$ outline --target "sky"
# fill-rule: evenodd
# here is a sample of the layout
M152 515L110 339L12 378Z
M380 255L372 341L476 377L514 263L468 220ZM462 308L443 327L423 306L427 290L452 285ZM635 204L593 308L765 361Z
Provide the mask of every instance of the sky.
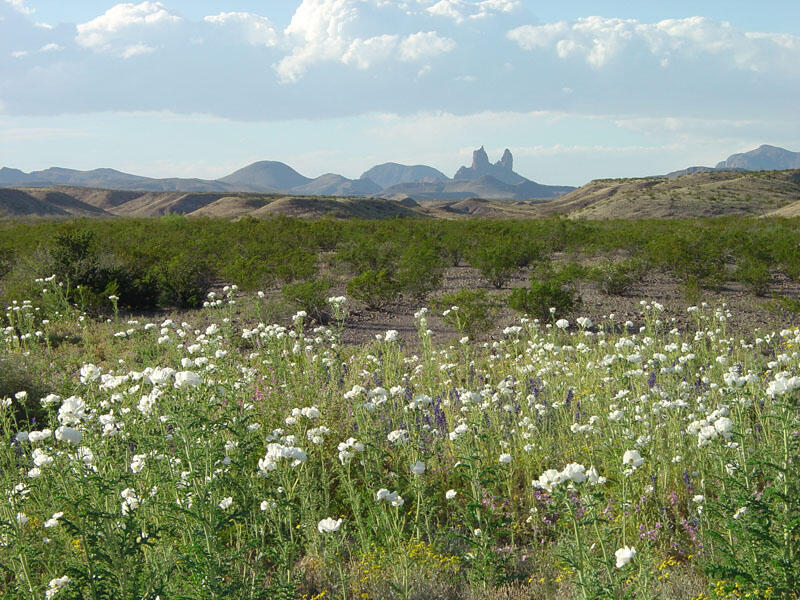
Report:
M543 184L580 185L594 178L657 175L693 165L710 165L765 143L800 150L800 2L789 0L738 1L464 0L169 0L122 3L102 0L0 0L0 165L30 171L55 166L79 169L107 167L141 175L218 178L256 160L281 160L311 178L331 171L353 178L379 163L428 164L451 176L483 144L493 162L509 147L518 173Z

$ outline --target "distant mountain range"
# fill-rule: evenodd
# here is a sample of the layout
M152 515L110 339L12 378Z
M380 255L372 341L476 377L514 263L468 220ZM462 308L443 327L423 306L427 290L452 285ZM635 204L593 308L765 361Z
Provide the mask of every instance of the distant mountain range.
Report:
M131 217L157 217L169 214L230 219L284 216L314 219L325 217L379 219L401 217L432 218L536 218L559 214L574 218L599 219L682 218L744 215L790 217L800 215L800 169L759 172L700 172L678 178L654 177L634 179L614 179L596 180L561 197L549 200L516 201L470 198L457 200L455 188L451 186L452 199L416 202L410 199L310 197L306 195L272 195L248 193L200 192L160 192L108 190L69 186L0 188L0 217L18 218ZM485 174L473 182L489 186L507 185ZM449 186L468 185L470 181L456 181L445 184ZM420 183L421 189L438 184Z
M509 200L552 199L576 188L565 186L546 186L527 179L513 171L513 156L507 148L499 162L490 164L485 151L482 147L473 153L472 166L460 168L452 179L433 167L422 165L411 166L394 163L387 163L375 166L363 173L359 179L349 179L337 174L329 173L313 179L302 175L285 163L274 161L259 161L216 180L169 178L159 179L133 175L111 169L99 169L83 171L55 167L29 173L6 167L0 168L0 187L29 187L68 186L151 192L247 193L323 196L400 198L456 200L477 197Z
M111 190L197 194L262 194L296 196L318 196L380 198L395 200L434 201L458 201L471 198L494 200L553 200L573 191L575 187L542 185L513 171L514 161L511 151L506 149L498 161L492 164L482 146L473 152L472 164L458 169L452 179L431 166L386 163L369 168L357 179L349 179L332 172L312 179L301 174L285 163L274 161L258 161L217 180L177 178L153 178L138 176L107 168L83 171L55 167L29 173L6 167L0 168L0 188L43 188L55 186L67 186ZM800 153L768 145L763 145L747 153L735 154L713 167L696 166L670 173L666 177L672 179L690 174L737 171L782 170L800 168Z
M751 151L744 153L733 154L725 160L718 163L715 167L695 166L666 174L669 179L691 174L722 171L754 171L800 169L800 152L794 152L778 147L764 144Z

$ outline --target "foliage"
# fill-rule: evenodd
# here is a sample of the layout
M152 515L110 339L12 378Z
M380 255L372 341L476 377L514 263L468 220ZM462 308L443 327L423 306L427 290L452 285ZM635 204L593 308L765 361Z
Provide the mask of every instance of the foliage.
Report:
M547 275L541 280L532 277L529 287L523 288L515 288L508 297L508 304L512 309L539 319L541 321L546 321L554 317L558 318L570 315L581 303L581 299L570 284L575 275L568 270L559 273Z
M591 274L591 278L596 281L603 292L610 295L624 295L628 294L640 279L643 270L641 265L638 261L632 260L625 260L623 261L608 261L596 267Z
M708 507L711 516L725 526L721 529L707 529L707 536L717 551L707 565L707 571L714 577L725 582L725 587L756 598L797 598L800 587L800 471L796 468L800 457L800 404L796 395L780 393L774 406L775 410L762 416L772 431L761 430L760 436L775 435L778 452L768 451L766 445L746 443L745 436L737 436L736 451L716 450L717 458L727 466L709 486L714 498Z
M321 324L327 324L331 316L327 293L331 286L327 280L318 279L314 280L303 281L283 286L281 292L284 299L294 304L298 310L306 311L308 317Z
M499 312L501 305L497 298L482 290L462 289L455 292L444 294L434 301L435 306L440 310L447 312L443 320L464 335L474 338L479 334L489 330L495 326L495 320Z
M442 260L436 247L429 241L419 241L412 243L405 249L400 257L396 275L399 288L401 292L418 301L425 299L428 295L439 287L444 269Z
M398 283L384 270L377 271L367 270L349 280L346 286L347 295L363 303L370 309L380 310L397 298L398 292Z

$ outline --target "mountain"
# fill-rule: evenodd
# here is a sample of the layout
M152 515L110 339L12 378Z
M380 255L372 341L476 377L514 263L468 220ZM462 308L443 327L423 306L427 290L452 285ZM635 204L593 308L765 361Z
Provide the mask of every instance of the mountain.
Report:
M792 152L782 148L768 145L762 145L758 148L745 153L735 154L716 165L716 169L744 169L753 171L768 170L777 170L796 169L800 168L800 152Z
M436 183L414 183L400 184L384 189L380 195L386 198L391 198L407 196L419 201L450 200L462 200L475 197L493 200L512 200L551 199L556 198L575 189L574 187L542 185L525 179L516 185L510 185L499 180L490 175L484 175L475 179L467 180L453 180Z
M0 168L0 187L14 185L37 186L42 187L46 186L61 185L123 190L152 191L230 191L231 187L222 183L210 180L173 178L157 179L132 175L112 169L104 168L86 171L54 167L44 170L25 173L16 169Z
M488 156L483 146L478 149L473 152L473 158L471 167L461 167L456 173L453 178L455 180L473 180L488 175L504 183L511 185L522 183L528 180L513 171L513 156L507 148L499 161L493 164L489 162Z
M231 186L238 191L249 191L265 193L287 190L310 183L311 179L302 175L289 166L281 162L273 161L259 161L240 169L229 175L218 180L218 181Z
M743 172L748 171L763 171L796 169L800 168L800 152L792 152L782 148L768 145L762 145L758 148L745 153L733 154L725 160L718 163L716 167L694 166L669 173L665 176L670 179L698 173L703 173L725 171Z
M452 180L436 169L425 165L404 165L396 163L386 163L372 167L356 181L331 172L311 180L283 162L260 160L217 180L178 178L148 178L106 168L84 171L55 167L29 173L6 167L0 168L0 187L42 187L67 186L103 190L104 204L97 206L104 210L128 202L123 197L106 194L110 190L145 192L170 192L180 195L166 201L162 209L169 212L172 202L217 202L197 195L193 200L174 200L184 193L217 194L217 198L239 193L350 196L390 198L398 194L412 196L414 200L431 199L462 199L479 196L494 199L526 200L533 198L554 198L575 188L541 185L514 172L512 154L507 148L498 162L490 164L483 146L473 153L472 166L460 168ZM246 205L239 203L240 210L246 210ZM228 202L224 206L234 206Z
M382 188L370 179L351 180L337 174L330 173L321 176L304 184L293 187L290 191L294 194L324 196L371 196L381 191Z
M423 165L419 165L409 166L391 162L377 165L366 171L361 175L361 179L369 179L374 182L382 188L386 188L403 183L432 183L448 181L449 178L440 171L434 168Z

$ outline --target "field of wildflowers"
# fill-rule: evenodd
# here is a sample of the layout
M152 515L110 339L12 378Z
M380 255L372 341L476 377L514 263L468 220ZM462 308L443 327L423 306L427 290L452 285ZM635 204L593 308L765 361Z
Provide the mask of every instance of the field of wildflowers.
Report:
M0 588L3 598L91 599L252 598L797 598L800 587L800 328L791 328L736 338L728 334L730 315L724 307L692 306L693 328L679 330L660 304L643 301L641 327L608 315L600 322L554 314L548 319L522 318L496 341L476 343L466 337L445 345L433 344L426 308L417 312L418 340L410 345L391 330L358 347L339 342L350 301L331 297L329 325L317 326L301 311L290 326L238 322L233 303L260 303L259 295L237 295L235 287L208 301L192 323L149 319L96 321L70 305L56 279L39 280L40 296L9 305L0 339L3 356L57 361L68 375L48 389L11 389L0 394ZM102 343L103 360L84 361L88 345ZM67 360L58 353L71 343L75 349Z

